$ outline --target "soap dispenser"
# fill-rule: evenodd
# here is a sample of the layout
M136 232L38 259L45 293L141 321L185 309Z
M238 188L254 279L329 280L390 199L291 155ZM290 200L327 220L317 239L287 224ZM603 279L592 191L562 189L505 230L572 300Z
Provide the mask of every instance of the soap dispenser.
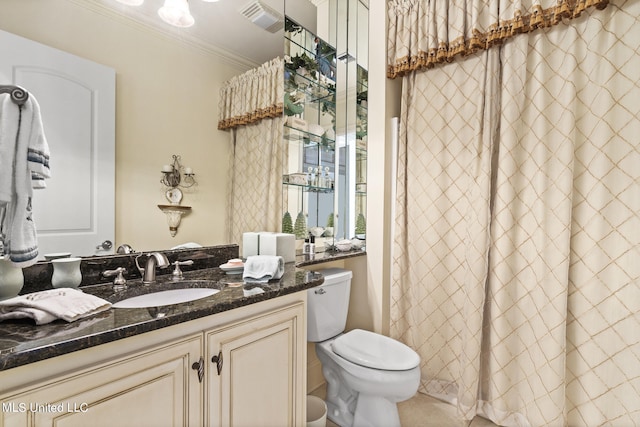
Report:
M312 233L309 237L309 249L308 253L311 254L315 254L315 237Z

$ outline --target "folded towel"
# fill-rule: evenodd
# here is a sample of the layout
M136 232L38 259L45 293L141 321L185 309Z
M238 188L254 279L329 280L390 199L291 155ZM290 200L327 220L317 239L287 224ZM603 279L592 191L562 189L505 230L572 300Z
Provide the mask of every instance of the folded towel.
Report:
M260 255L256 255L247 257L244 265L243 278L246 281L261 282L266 282L273 279L280 279L284 273L284 260L282 256Z
M15 297L0 302L0 321L8 319L29 318L35 320L36 326L52 322L58 318L70 322L107 310L112 306L109 302L98 297L85 293L80 290L71 288L62 288L36 292Z

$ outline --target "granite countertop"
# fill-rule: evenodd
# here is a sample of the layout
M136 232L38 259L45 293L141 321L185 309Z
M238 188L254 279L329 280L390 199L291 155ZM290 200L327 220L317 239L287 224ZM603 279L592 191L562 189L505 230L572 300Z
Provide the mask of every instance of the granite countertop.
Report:
M156 285L143 285L140 279L128 281L126 291L114 292L111 284L83 286L81 290L105 299L113 303L130 297L152 292L187 287L213 287L221 290L212 296L189 302L161 307L109 310L71 323L60 320L44 325L36 326L32 320L17 320L0 322L0 371L68 353L166 327L303 290L320 285L324 280L318 273L297 269L292 262L285 266L285 273L281 279L263 284L242 283L242 275L228 275L218 268L210 268L185 272L182 281L171 281L171 275L158 276ZM257 286L263 292L255 291Z
M302 267L320 264L332 261L336 261L354 257L365 256L366 252L362 249L352 249L354 250L341 252L339 251L325 251L312 254L305 254L299 253L296 257L296 266Z

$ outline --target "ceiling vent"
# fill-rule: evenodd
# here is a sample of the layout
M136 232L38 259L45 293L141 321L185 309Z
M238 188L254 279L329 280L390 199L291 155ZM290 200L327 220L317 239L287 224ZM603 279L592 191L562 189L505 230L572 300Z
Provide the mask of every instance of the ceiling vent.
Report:
M255 0L250 3L240 10L240 13L256 25L272 33L275 33L284 27L284 20L282 15L277 11L266 5L258 0Z

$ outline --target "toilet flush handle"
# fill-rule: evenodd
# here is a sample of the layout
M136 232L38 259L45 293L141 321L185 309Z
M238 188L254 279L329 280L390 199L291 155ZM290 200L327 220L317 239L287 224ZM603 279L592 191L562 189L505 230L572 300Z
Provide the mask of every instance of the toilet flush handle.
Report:
M314 291L315 294L322 295L326 293L326 292L323 288L319 288Z

